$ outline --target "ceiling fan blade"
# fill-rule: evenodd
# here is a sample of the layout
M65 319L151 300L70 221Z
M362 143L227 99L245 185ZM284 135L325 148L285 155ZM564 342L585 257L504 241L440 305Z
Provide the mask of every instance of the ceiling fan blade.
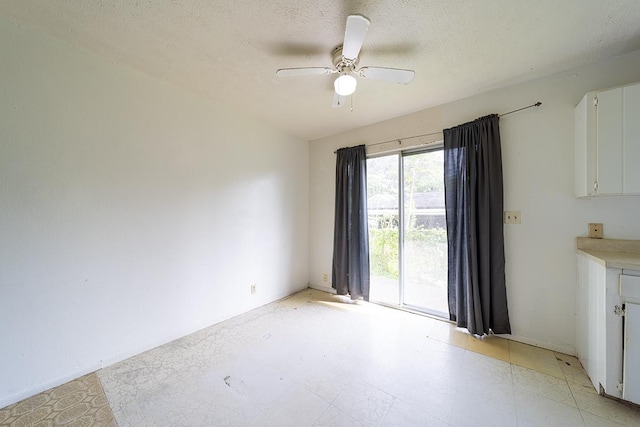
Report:
M338 93L334 92L334 95L332 104L332 108L338 108L343 106L346 102L346 97L344 96L339 95Z
M337 72L337 70L331 68L323 67L314 67L310 68L290 68L278 69L275 74L279 77L289 77L311 75L320 75L331 74Z
M357 58L365 38L370 22L367 18L361 15L349 15L347 20L342 55L347 59L354 60Z
M358 70L358 76L369 79L383 80L393 82L404 84L408 84L414 79L415 73L413 70L398 69L377 67L363 67Z

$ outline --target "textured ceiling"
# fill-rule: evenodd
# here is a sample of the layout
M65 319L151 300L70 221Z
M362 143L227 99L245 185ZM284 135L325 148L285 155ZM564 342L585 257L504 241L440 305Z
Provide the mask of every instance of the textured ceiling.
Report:
M266 121L286 132L308 139L334 134L504 86L561 71L603 58L640 49L640 0L383 0L379 1L257 0L29 0L13 1L1 0L0 14L77 46ZM416 79L408 86L372 80L359 80L352 108L331 109L334 76L310 76L282 79L275 76L276 69L287 67L331 66L331 51L342 43L346 18L351 13L363 14L372 21L360 55L360 65L415 69Z

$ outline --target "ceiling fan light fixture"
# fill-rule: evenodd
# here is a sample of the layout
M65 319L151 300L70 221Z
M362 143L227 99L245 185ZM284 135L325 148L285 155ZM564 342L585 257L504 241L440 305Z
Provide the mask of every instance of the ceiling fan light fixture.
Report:
M356 91L357 78L379 80L404 84L410 83L416 74L413 70L377 67L362 67L358 69L359 61L358 57L370 24L369 19L361 15L349 15L347 19L343 44L332 50L331 57L334 68L320 67L285 68L276 70L277 77L287 77L316 75L337 74L334 84L334 93L332 107L336 108L345 104L345 97L352 95Z
M346 96L350 95L354 93L356 88L357 82L356 78L348 74L342 74L334 81L334 87L337 94L341 96Z

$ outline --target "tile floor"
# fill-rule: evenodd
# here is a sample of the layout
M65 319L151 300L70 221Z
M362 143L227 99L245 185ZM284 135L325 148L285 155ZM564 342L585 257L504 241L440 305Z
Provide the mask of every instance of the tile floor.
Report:
M92 373L51 389L0 410L0 426L36 426L40 427L51 426L117 426L104 392L96 373Z
M119 426L438 426L595 426L640 425L640 409L596 395L577 358L495 337L479 340L444 322L363 302L353 303L344 298L309 289L284 300L270 304L96 372ZM38 395L0 411L0 425L54 425L56 418L48 417L48 424L19 423L11 411L30 400L39 400ZM113 419L95 417L92 425L113 425ZM69 425L91 425L69 417Z

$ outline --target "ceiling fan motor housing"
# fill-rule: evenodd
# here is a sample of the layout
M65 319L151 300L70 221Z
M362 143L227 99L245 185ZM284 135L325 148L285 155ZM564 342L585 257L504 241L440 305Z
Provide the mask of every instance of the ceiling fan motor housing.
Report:
M359 60L358 58L351 60L343 57L342 52L343 52L342 45L340 45L333 50L332 55L332 62L335 66L338 71L342 73L343 72L354 72Z

